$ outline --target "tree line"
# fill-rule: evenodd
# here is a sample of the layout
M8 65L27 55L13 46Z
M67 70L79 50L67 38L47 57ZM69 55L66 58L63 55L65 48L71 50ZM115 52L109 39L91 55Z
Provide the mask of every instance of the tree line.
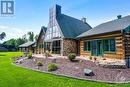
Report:
M17 49L19 45L23 44L29 41L33 41L32 42L37 40L38 36L39 35L34 35L34 33L32 32L28 32L28 33L24 35L21 37L17 38L13 38L9 40L3 42L1 45L2 46L6 47L8 49L12 49L13 48ZM4 32L3 31L0 35L0 40L2 40L6 37L6 33ZM28 36L28 37L27 38L27 36Z

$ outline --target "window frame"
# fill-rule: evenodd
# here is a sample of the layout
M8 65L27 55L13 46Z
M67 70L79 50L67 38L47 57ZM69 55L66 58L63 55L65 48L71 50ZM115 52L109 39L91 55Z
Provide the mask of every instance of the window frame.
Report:
M84 42L84 51L89 52L91 52L91 41L85 41ZM90 47L88 47L88 42L90 43Z
M110 38L112 39L105 39L103 40L104 44L103 42L104 45L104 53L115 53L116 51L116 42L115 38ZM112 47L111 42L113 39L114 41L114 50L112 52L111 47L112 49L111 45ZM105 40L109 41L108 42L108 50L105 49L106 48L105 45Z

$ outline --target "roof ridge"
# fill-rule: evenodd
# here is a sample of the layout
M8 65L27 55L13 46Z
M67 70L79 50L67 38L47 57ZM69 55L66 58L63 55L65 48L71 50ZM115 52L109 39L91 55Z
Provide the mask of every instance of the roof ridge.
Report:
M126 27L130 25L130 15L123 17L120 19L116 19L103 23L100 24L89 30L85 32L84 32L78 36L76 37L82 37L94 35L106 33L114 32L115 31L119 31L126 28Z
M130 15L126 15L128 16L125 16L120 19L116 19L110 20L106 22L100 24L92 28L92 29L98 26L111 22L118 20L122 20L123 19L130 16Z

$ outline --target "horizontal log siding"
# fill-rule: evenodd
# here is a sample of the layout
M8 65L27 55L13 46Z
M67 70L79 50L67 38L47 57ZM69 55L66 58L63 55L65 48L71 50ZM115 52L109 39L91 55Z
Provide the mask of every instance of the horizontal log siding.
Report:
M125 39L125 56L126 58L130 58L130 32L128 33L127 33L124 35Z
M123 35L119 32L115 32L117 33L106 34L102 35L94 36L83 38L80 40L80 55L83 56L91 56L91 52L85 52L84 49L84 41L87 40L104 39L115 38L116 42L116 52L114 53L104 53L103 56L105 58L122 59L126 58L125 57L124 43L124 39Z

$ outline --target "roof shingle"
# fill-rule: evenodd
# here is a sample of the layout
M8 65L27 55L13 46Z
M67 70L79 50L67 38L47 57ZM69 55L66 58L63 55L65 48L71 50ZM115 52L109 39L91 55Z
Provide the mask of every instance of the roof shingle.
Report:
M77 36L86 31L91 29L92 28L89 24L85 23L82 21L69 16L62 14L61 14L56 17L58 18L56 18L58 23L65 38L73 38L73 39Z
M124 17L120 19L113 20L105 23L103 23L95 27L94 28L83 33L76 37L79 38L87 36L96 35L106 33L117 31L122 30L129 26L130 26L130 15L125 17Z
M36 43L34 42L29 41L19 46L20 47L27 47Z

